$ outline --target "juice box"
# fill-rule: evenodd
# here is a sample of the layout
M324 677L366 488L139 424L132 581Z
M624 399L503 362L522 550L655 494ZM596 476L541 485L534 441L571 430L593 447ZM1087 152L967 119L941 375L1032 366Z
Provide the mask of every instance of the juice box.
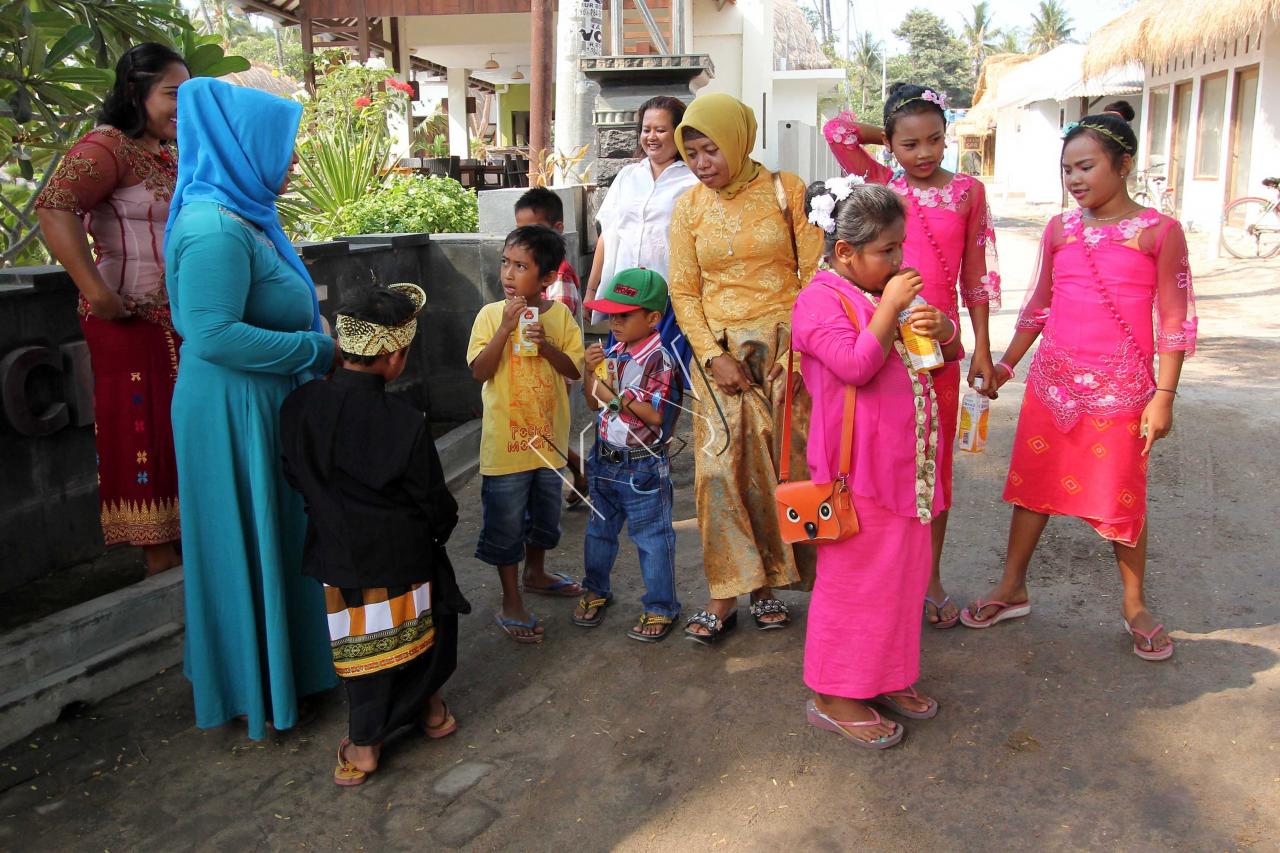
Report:
M606 358L596 365L594 372L597 379L607 384L609 388L616 392L618 391L618 360L615 358Z
M982 388L983 382L982 376L975 377L974 390L967 392L962 401L959 420L958 446L961 451L972 453L982 453L985 449L987 439L990 399L976 392Z
M525 308L521 314L516 335L513 344L513 355L525 357L538 355L538 346L527 339L526 334L527 327L538 322L539 318L539 308L535 306L530 306Z
M898 317L900 333L910 359L913 371L932 370L943 366L944 360L940 346L936 340L916 333L907 321L910 314L910 308L900 313ZM928 304L923 298L916 296L912 302L912 306Z

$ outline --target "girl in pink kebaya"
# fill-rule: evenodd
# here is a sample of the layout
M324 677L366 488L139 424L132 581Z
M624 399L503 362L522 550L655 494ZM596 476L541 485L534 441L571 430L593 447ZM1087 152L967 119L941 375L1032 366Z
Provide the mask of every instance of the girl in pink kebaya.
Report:
M883 749L902 740L903 726L881 718L872 703L911 719L929 719L937 713L939 703L915 689L920 663L920 602L928 584L931 559L930 521L943 509L942 489L936 488L944 437L938 396L929 372L913 372L898 330L898 313L910 309L909 321L916 332L943 342L943 356L952 366L961 353L955 321L934 305L910 305L926 284L915 270L901 268L906 230L903 206L894 191L850 177L813 185L809 192L810 220L826 231L826 265L799 295L792 310L793 349L801 355L801 374L813 404L806 455L814 482L844 481L852 495L860 530L849 539L817 544L817 575L807 620L804 679L815 694L806 711L811 725L838 733L860 748ZM855 387L852 451L848 470L841 465L846 386Z
M1146 660L1165 660L1173 654L1173 642L1146 609L1143 584L1146 561L1146 480L1150 449L1172 428L1172 410L1184 358L1194 351L1197 326L1185 238L1178 222L1131 200L1124 179L1132 169L1137 137L1120 111L1087 116L1066 131L1061 159L1064 184L1080 206L1051 220L1043 235L1039 272L1017 322L1017 332L997 366L995 389L1014 377L1014 368L1039 336L1040 343L1030 366L1004 496L1014 506L1004 576L987 599L979 599L961 613L966 626L981 629L1031 612L1026 582L1029 562L1050 514L1081 517L1113 544L1123 586L1123 625L1133 638L1133 652ZM1151 365L1158 350L1158 373Z
M989 312L1000 306L1000 279L996 264L995 236L983 184L969 175L955 174L941 168L946 132L945 95L928 88L900 83L893 85L884 109L884 128L859 123L847 112L827 123L823 131L836 158L845 171L873 183L885 183L903 199L906 207L906 238L903 248L905 266L917 269L924 280L923 299L942 310L958 329L960 301L966 306L975 338L967 383L973 387L976 376L985 378L981 393L991 396L993 367L988 332ZM932 522L931 577L924 603L927 620L936 628L955 627L960 613L941 583L940 565L952 492L953 446L958 424L960 367L957 362L933 373L939 400L941 440L937 460L943 507ZM896 172L878 162L863 148L864 144L887 144L902 168Z

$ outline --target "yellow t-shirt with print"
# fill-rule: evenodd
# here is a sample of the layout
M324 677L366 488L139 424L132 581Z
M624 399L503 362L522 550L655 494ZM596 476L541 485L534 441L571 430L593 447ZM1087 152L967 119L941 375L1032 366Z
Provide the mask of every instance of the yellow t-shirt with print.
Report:
M559 469L568 463L562 454L569 449L570 410L565 380L544 357L536 356L514 356L511 345L516 333L512 333L494 375L482 387L483 412L479 470L482 475L503 475L543 468ZM572 315L563 304L556 302L539 317L548 341L568 356L581 371L584 356L582 334ZM493 338L501 324L505 300L484 305L475 319L467 351L467 363L471 364Z

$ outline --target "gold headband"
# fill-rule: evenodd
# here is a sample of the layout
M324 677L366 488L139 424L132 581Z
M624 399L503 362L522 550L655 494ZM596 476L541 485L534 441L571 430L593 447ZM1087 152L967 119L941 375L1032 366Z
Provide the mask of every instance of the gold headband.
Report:
M1067 128L1067 133L1077 127L1094 131L1103 135L1109 138L1118 144L1125 153L1132 153L1133 149L1129 143L1114 132L1099 124L1078 122ZM1119 116L1119 113L1111 113Z
M424 291L415 284L404 283L390 285L387 289L407 295L414 303L414 314L408 321L397 326L384 326L341 314L337 315L335 325L338 335L339 349L345 353L358 356L377 356L387 353L394 353L409 346L413 341L417 327L417 315L425 305L426 296Z

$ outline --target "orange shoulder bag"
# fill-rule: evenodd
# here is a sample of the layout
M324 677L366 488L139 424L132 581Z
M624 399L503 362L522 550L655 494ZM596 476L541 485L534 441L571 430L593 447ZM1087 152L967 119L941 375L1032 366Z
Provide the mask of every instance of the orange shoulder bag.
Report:
M793 353L789 355L779 470L779 483L774 493L782 540L787 543L824 542L840 542L858 533L859 524L847 481L850 471L856 397L856 391L853 385L845 385L844 403L837 476L832 482L820 483L811 480L790 482L790 471L793 392L792 369ZM860 324L852 307L842 294L838 294L847 315L857 330Z

